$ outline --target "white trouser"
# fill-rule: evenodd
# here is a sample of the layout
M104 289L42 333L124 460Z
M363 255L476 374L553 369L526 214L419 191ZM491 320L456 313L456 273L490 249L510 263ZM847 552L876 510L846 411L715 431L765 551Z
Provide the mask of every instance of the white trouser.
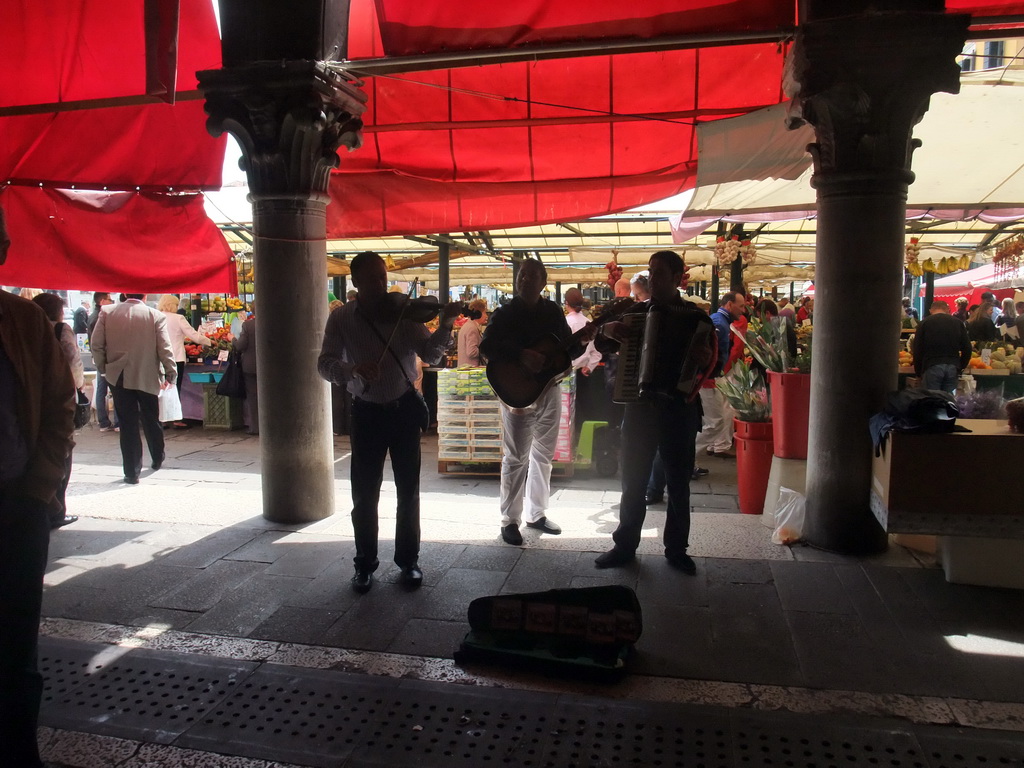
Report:
M703 410L702 430L696 437L696 449L698 453L702 450L709 449L713 451L726 451L730 449L733 438L733 409L728 404L724 396L715 388L701 388L699 392Z
M535 522L545 516L549 501L552 462L558 436L561 407L561 392L556 385L543 394L533 406L525 409L512 409L502 404L501 412L503 427L503 455L501 473L501 492L500 505L503 527L511 523L519 524L523 518L524 488L526 492L526 522Z

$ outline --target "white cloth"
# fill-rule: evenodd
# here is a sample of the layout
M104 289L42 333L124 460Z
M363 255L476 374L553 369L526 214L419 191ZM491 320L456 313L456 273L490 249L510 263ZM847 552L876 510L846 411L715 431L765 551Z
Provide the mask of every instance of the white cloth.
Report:
M558 435L561 409L561 393L557 385L544 393L533 406L525 409L513 409L502 404L501 413L503 428L503 455L501 471L501 492L500 505L503 527L511 523L520 524L524 510L524 489L526 503L525 514L527 522L535 522L545 516L549 501L552 463Z
M587 368L593 370L601 360L602 356L595 346L594 341L590 341L586 346L582 355L572 361L572 365L573 369ZM585 327L589 321L581 312L576 312L570 311L566 316L566 321L570 329L571 333L575 333Z
M91 346L97 369L111 385L117 385L123 374L123 388L142 391L158 396L163 381L175 382L177 372L164 315L135 299L130 299L126 302L102 309L93 334Z
M702 430L696 437L696 448L699 455L701 450L710 449L714 451L728 451L731 447L734 433L733 422L734 413L723 395L715 388L703 388L699 390L703 412L703 423Z
M175 362L185 362L186 358L184 341L186 338L193 342L206 347L211 345L211 340L191 327L186 318L175 312L163 312L167 322L167 329Z

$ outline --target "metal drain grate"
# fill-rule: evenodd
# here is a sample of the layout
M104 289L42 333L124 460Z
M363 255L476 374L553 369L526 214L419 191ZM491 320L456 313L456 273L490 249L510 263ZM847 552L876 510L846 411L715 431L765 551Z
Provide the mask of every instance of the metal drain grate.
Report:
M129 650L108 646L97 646L97 658L106 659L87 674L79 674L77 684L69 685L60 680L52 686L55 693L41 711L41 723L50 726L166 743L170 742L199 719L203 713L231 693L240 679L248 675L257 665L252 663L183 655L159 651Z
M469 768L519 766L526 768L810 768L960 768L1024 766L1024 734L928 726L841 716L814 716L561 695L386 678L327 670L310 670L159 651L132 650L96 643L48 639L41 641L40 665L47 682L40 722L44 725L226 754L329 768L343 764L361 768Z
M586 766L662 766L666 768L724 768L732 765L732 742L728 717L712 717L698 712L696 708L670 704L658 705L617 701L591 705L576 702L560 707L543 764L543 768L582 768Z

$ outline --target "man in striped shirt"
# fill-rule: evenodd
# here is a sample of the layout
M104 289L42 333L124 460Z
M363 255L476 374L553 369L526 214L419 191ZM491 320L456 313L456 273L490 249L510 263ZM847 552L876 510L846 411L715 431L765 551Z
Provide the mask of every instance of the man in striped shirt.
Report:
M421 586L423 575L418 563L420 536L419 510L420 434L426 405L411 383L418 377L417 355L430 365L439 362L449 344L454 319L461 306L452 302L443 309L438 329L432 335L423 323L401 317L387 297L387 273L384 261L374 252L362 252L351 261L351 276L359 298L330 314L317 367L322 377L334 384L347 387L353 398L351 479L353 502L352 516L356 548L353 588L362 594L372 587L372 575L378 566L378 507L385 457L390 452L397 494L397 512L394 561L401 569L401 582L409 587Z

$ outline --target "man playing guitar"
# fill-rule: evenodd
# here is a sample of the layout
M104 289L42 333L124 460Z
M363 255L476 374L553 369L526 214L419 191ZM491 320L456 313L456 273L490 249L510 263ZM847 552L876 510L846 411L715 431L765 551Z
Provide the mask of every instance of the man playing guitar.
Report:
M549 500L552 462L558 434L561 408L561 395L558 386L549 386L527 407L514 408L502 401L503 447L500 500L502 540L516 546L524 543L519 528L523 513L525 489L527 526L552 535L561 534L561 528L545 516ZM570 331L559 305L540 296L547 282L547 271L539 260L526 260L521 263L516 279L516 296L506 305L495 310L480 345L480 352L490 361L507 364L516 363L528 372L538 374L550 364L545 355L531 348L551 336L562 342L569 341ZM570 360L577 357L584 351L578 342L568 349ZM594 336L595 329L584 330L579 340L584 343Z

